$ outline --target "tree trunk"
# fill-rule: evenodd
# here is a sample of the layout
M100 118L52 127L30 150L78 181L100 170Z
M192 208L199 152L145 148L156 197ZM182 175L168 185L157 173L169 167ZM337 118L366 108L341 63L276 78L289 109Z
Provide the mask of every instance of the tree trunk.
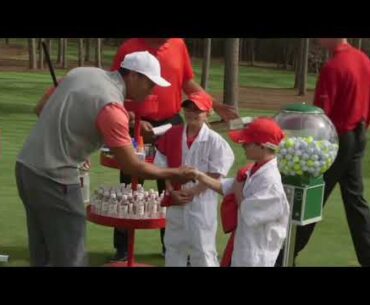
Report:
M63 38L62 53L62 67L63 69L67 69L68 65L67 47L67 42L68 44L67 38Z
M80 38L79 41L79 50L78 57L79 55L79 60L78 62L79 66L83 66L84 64L84 53L83 42L83 38Z
M288 42L284 51L284 69L286 70L290 70L290 64L292 61L292 53L291 44L290 46Z
M36 68L37 70L37 66L36 49L36 39L32 38L28 39L28 44L29 62L29 69L35 70Z
M242 58L244 62L248 62L248 39L243 39L243 53Z
M294 89L298 89L300 86L300 71L301 73L303 51L304 46L303 39L299 39L299 46L297 49L296 55L296 59L295 76Z
M225 59L224 82L224 104L232 105L238 108L239 88L239 39L235 38L227 38L225 40L224 61Z
M255 65L255 38L251 38L253 39L250 39L250 65L253 66Z
M47 48L50 58L51 61L52 59L52 40L53 39L49 38L47 40Z
M325 53L325 62L327 62L330 57L330 52L327 50L326 49L324 55Z
M358 46L357 44L358 49L361 49L362 47L362 38L358 38Z
M309 44L309 38L302 38L303 44L303 50L302 63L300 71L300 78L299 82L298 93L299 96L305 96L307 92L307 80L308 64Z
M39 55L39 67L42 71L44 68L44 51L42 46L43 38L40 38L38 42L39 44L38 43Z
M85 40L86 44L85 42L85 60L86 62L90 61L90 40L91 39L87 38Z
M57 61L58 64L61 64L62 60L63 46L63 38L59 38L61 39L58 39L58 46Z
M100 69L102 65L101 60L101 38L97 38L96 42L95 55L95 66L99 67Z
M207 38L203 40L204 42L203 59L202 68L201 85L205 91L206 90L208 89L209 70L210 66L211 54L211 38Z

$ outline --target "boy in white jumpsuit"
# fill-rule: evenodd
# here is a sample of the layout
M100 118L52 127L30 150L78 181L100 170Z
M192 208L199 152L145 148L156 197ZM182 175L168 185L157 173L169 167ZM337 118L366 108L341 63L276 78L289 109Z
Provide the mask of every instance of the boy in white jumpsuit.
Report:
M246 180L242 183L232 179L224 179L220 182L209 177L203 173L199 173L197 179L201 182L223 195L234 193L238 204L237 224L231 259L231 266L268 266L273 267L286 236L289 216L289 205L283 187L275 156L275 152L284 135L277 123L271 119L265 118L258 118L241 131L230 132L231 139L237 143L242 144L248 159L256 161L253 166L246 174Z
M166 230L164 239L166 250L165 265L183 267L187 266L187 258L190 254L190 265L196 267L202 266L204 267L219 266L216 248L217 214L217 194L213 191L198 183L190 182L182 186L166 181L167 193L166 197L168 205ZM189 99L182 103L186 124L172 127L157 143L158 150L155 159L155 164L164 167L176 167L186 164L208 174L217 179L226 176L234 161L234 154L228 143L217 133L209 129L206 122L209 113L212 109L212 101L209 95L201 92L190 94Z

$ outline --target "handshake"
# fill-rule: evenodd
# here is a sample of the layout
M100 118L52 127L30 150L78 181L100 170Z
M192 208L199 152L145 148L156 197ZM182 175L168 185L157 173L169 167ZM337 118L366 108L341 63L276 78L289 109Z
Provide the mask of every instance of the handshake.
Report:
M196 182L194 181L197 180L201 174L197 169L190 167L185 167L187 166L183 167L182 167L175 169L176 171L175 176L173 180L182 184L186 183L190 181Z
M207 188L204 184L200 183L190 188L178 190L172 190L168 192L172 200L175 205L183 205L191 202L195 196L202 192ZM173 180L182 184L191 181L195 182L195 180L205 183L207 179L207 175L204 173L194 168L188 167L182 167L175 170L179 171L177 172L178 176Z

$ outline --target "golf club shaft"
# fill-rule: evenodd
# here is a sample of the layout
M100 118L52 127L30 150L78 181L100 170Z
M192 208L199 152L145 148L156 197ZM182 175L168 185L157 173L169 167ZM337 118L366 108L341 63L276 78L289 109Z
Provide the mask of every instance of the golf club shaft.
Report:
M58 83L55 74L54 69L51 62L47 47L45 41L42 41L42 46L44 50L45 55L49 69L50 73L51 74L54 85L56 88L58 85Z

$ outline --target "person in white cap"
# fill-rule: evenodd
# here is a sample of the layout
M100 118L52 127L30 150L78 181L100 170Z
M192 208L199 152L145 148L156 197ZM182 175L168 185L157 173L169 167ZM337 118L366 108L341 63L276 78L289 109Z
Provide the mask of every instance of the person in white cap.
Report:
M166 180L166 194L161 204L168 207L166 218L166 232L164 238L166 248L165 261L165 267L184 267L188 265L195 267L215 267L219 266L216 247L217 219L218 202L217 193L201 185L190 181L183 185ZM190 95L182 104L186 124L174 126L161 137L156 143L157 150L153 164L164 167L179 167L183 165L191 166L204 172L214 178L219 179L227 175L235 159L233 151L225 139L207 126L207 120L212 108L212 98L204 92L197 92Z
M40 117L23 147L16 162L16 178L18 190L26 211L29 247L32 266L87 266L85 246L86 225L85 212L78 176L78 166L104 144L108 145L118 162L131 174L147 179L170 178L185 182L194 177L194 173L189 168L173 169L162 169L139 160L134 152L128 130L129 116L122 103L126 97L138 101L144 100L151 92L155 85L171 86L161 75L160 64L156 58L147 52L136 52L126 56L119 71L109 72L93 67L84 67L71 70L44 102L39 105Z

